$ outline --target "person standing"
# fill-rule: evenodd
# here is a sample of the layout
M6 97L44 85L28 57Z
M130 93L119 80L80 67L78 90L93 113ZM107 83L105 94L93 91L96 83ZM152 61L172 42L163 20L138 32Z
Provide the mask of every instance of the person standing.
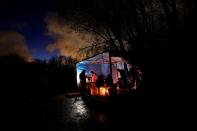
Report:
M80 76L80 82L81 86L80 84L81 91L83 96L85 96L86 92L85 94L86 90L86 74L85 76L86 70L84 70L80 73L79 78Z
M97 74L93 71L89 72L91 73L91 82L96 82L97 78L98 78Z
M123 90L124 89L128 89L127 80L127 75L125 70L121 69L117 69L117 71L119 71L121 77L122 85Z

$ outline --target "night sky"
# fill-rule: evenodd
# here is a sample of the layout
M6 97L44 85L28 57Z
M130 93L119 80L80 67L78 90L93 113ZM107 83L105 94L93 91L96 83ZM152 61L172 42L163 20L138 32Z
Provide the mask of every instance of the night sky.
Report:
M27 46L28 53L30 54L32 58L47 59L52 56L58 55L58 52L50 52L46 50L48 44L52 43L56 40L48 34L47 24L45 19L47 15L51 12L55 12L57 9L57 5L49 0L39 0L41 1L28 0L24 1L20 0L1 0L0 5L0 46L1 50L1 55L3 51L5 52L13 49L11 44L7 44L8 47L5 48L5 46L2 42L2 40L5 44L10 39L18 39L18 36L23 36L24 40L23 46ZM15 47L20 49L20 46ZM21 51L16 51L16 53L20 52ZM17 37L15 36L18 35ZM9 37L4 37L7 36Z

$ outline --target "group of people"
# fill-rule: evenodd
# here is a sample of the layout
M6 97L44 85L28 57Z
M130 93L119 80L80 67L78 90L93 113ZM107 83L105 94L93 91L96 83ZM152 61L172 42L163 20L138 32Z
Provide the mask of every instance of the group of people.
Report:
M104 76L102 75L97 75L97 73L93 71L90 71L91 75L90 80L92 83L95 83L95 85L98 89L99 91L99 87L103 86L112 87L117 86L121 89L127 89L131 90L132 89L136 89L138 85L139 86L140 86L142 79L142 73L139 67L135 66L137 67L134 67L129 70L121 69L117 69L118 73L119 71L120 77L118 79L117 83L114 84L113 81L112 76L109 74L104 80ZM86 93L86 70L83 70L80 74L80 81L82 94L85 95Z
M81 86L79 87L81 87L82 95L85 96L87 91L88 91L88 90L86 91L87 84L86 83L86 70L84 70L80 73L79 78L80 76L80 82ZM90 71L91 75L91 77L89 77L91 82L92 83L96 83L97 88L98 87L102 85L98 84L99 83L101 83L101 77L97 75L97 73L93 71ZM90 94L90 89L89 89L89 93L87 94Z
M111 77L111 75L108 75L105 79L103 75L97 75L97 73L93 71L90 71L91 77L88 78L90 78L90 82L93 83L98 90L99 93L99 88L103 86L107 86L108 87L112 85L113 81ZM84 95L86 94L87 83L86 80L87 76L86 75L86 70L84 70L80 73L79 78L80 76L80 85L83 96Z

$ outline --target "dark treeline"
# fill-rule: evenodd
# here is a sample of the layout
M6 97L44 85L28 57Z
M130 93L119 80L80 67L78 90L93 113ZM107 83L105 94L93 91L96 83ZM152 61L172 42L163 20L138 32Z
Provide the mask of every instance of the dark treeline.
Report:
M31 62L27 62L21 57L17 55L11 55L13 54L9 55L0 57L0 80L1 84L0 88L2 101L1 106L3 110L3 114L5 114L5 120L7 119L8 123L5 124L15 124L21 128L32 128L34 131L33 127L36 124L43 124L39 122L41 119L42 107L41 103L44 103L41 101L51 98L51 97L60 93L64 93L68 91L77 91L75 72L75 67L74 65L76 61L70 57L53 57L48 61L39 60L35 60Z
M34 60L31 62L27 62L21 57L17 55L11 54L12 55L2 56L0 58L1 81L2 89L3 91L7 91L7 93L12 93L16 94L16 92L20 94L21 93L28 96L29 97L39 95L39 94L46 95L54 94L59 92L59 93L70 90L76 89L75 67L75 65L76 61L70 57L53 57L49 60L48 61L40 60Z

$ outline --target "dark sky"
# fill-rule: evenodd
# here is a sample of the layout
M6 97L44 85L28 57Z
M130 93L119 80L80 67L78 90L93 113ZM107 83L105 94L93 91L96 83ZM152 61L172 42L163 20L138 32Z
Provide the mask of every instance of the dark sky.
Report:
M25 40L25 44L27 45L29 51L32 55L33 58L38 58L43 59L48 58L53 55L57 55L57 53L50 53L46 51L46 47L48 44L53 42L53 38L48 35L47 34L47 26L45 20L46 15L50 12L56 11L57 9L56 3L49 0L38 0L40 1L32 0L23 0L25 1L19 0L1 0L0 3L0 32L3 32L2 34L6 34L4 32L16 32L23 36ZM3 45L1 45L0 44L0 48L5 48L1 46ZM4 39L1 36L0 37L0 39Z

